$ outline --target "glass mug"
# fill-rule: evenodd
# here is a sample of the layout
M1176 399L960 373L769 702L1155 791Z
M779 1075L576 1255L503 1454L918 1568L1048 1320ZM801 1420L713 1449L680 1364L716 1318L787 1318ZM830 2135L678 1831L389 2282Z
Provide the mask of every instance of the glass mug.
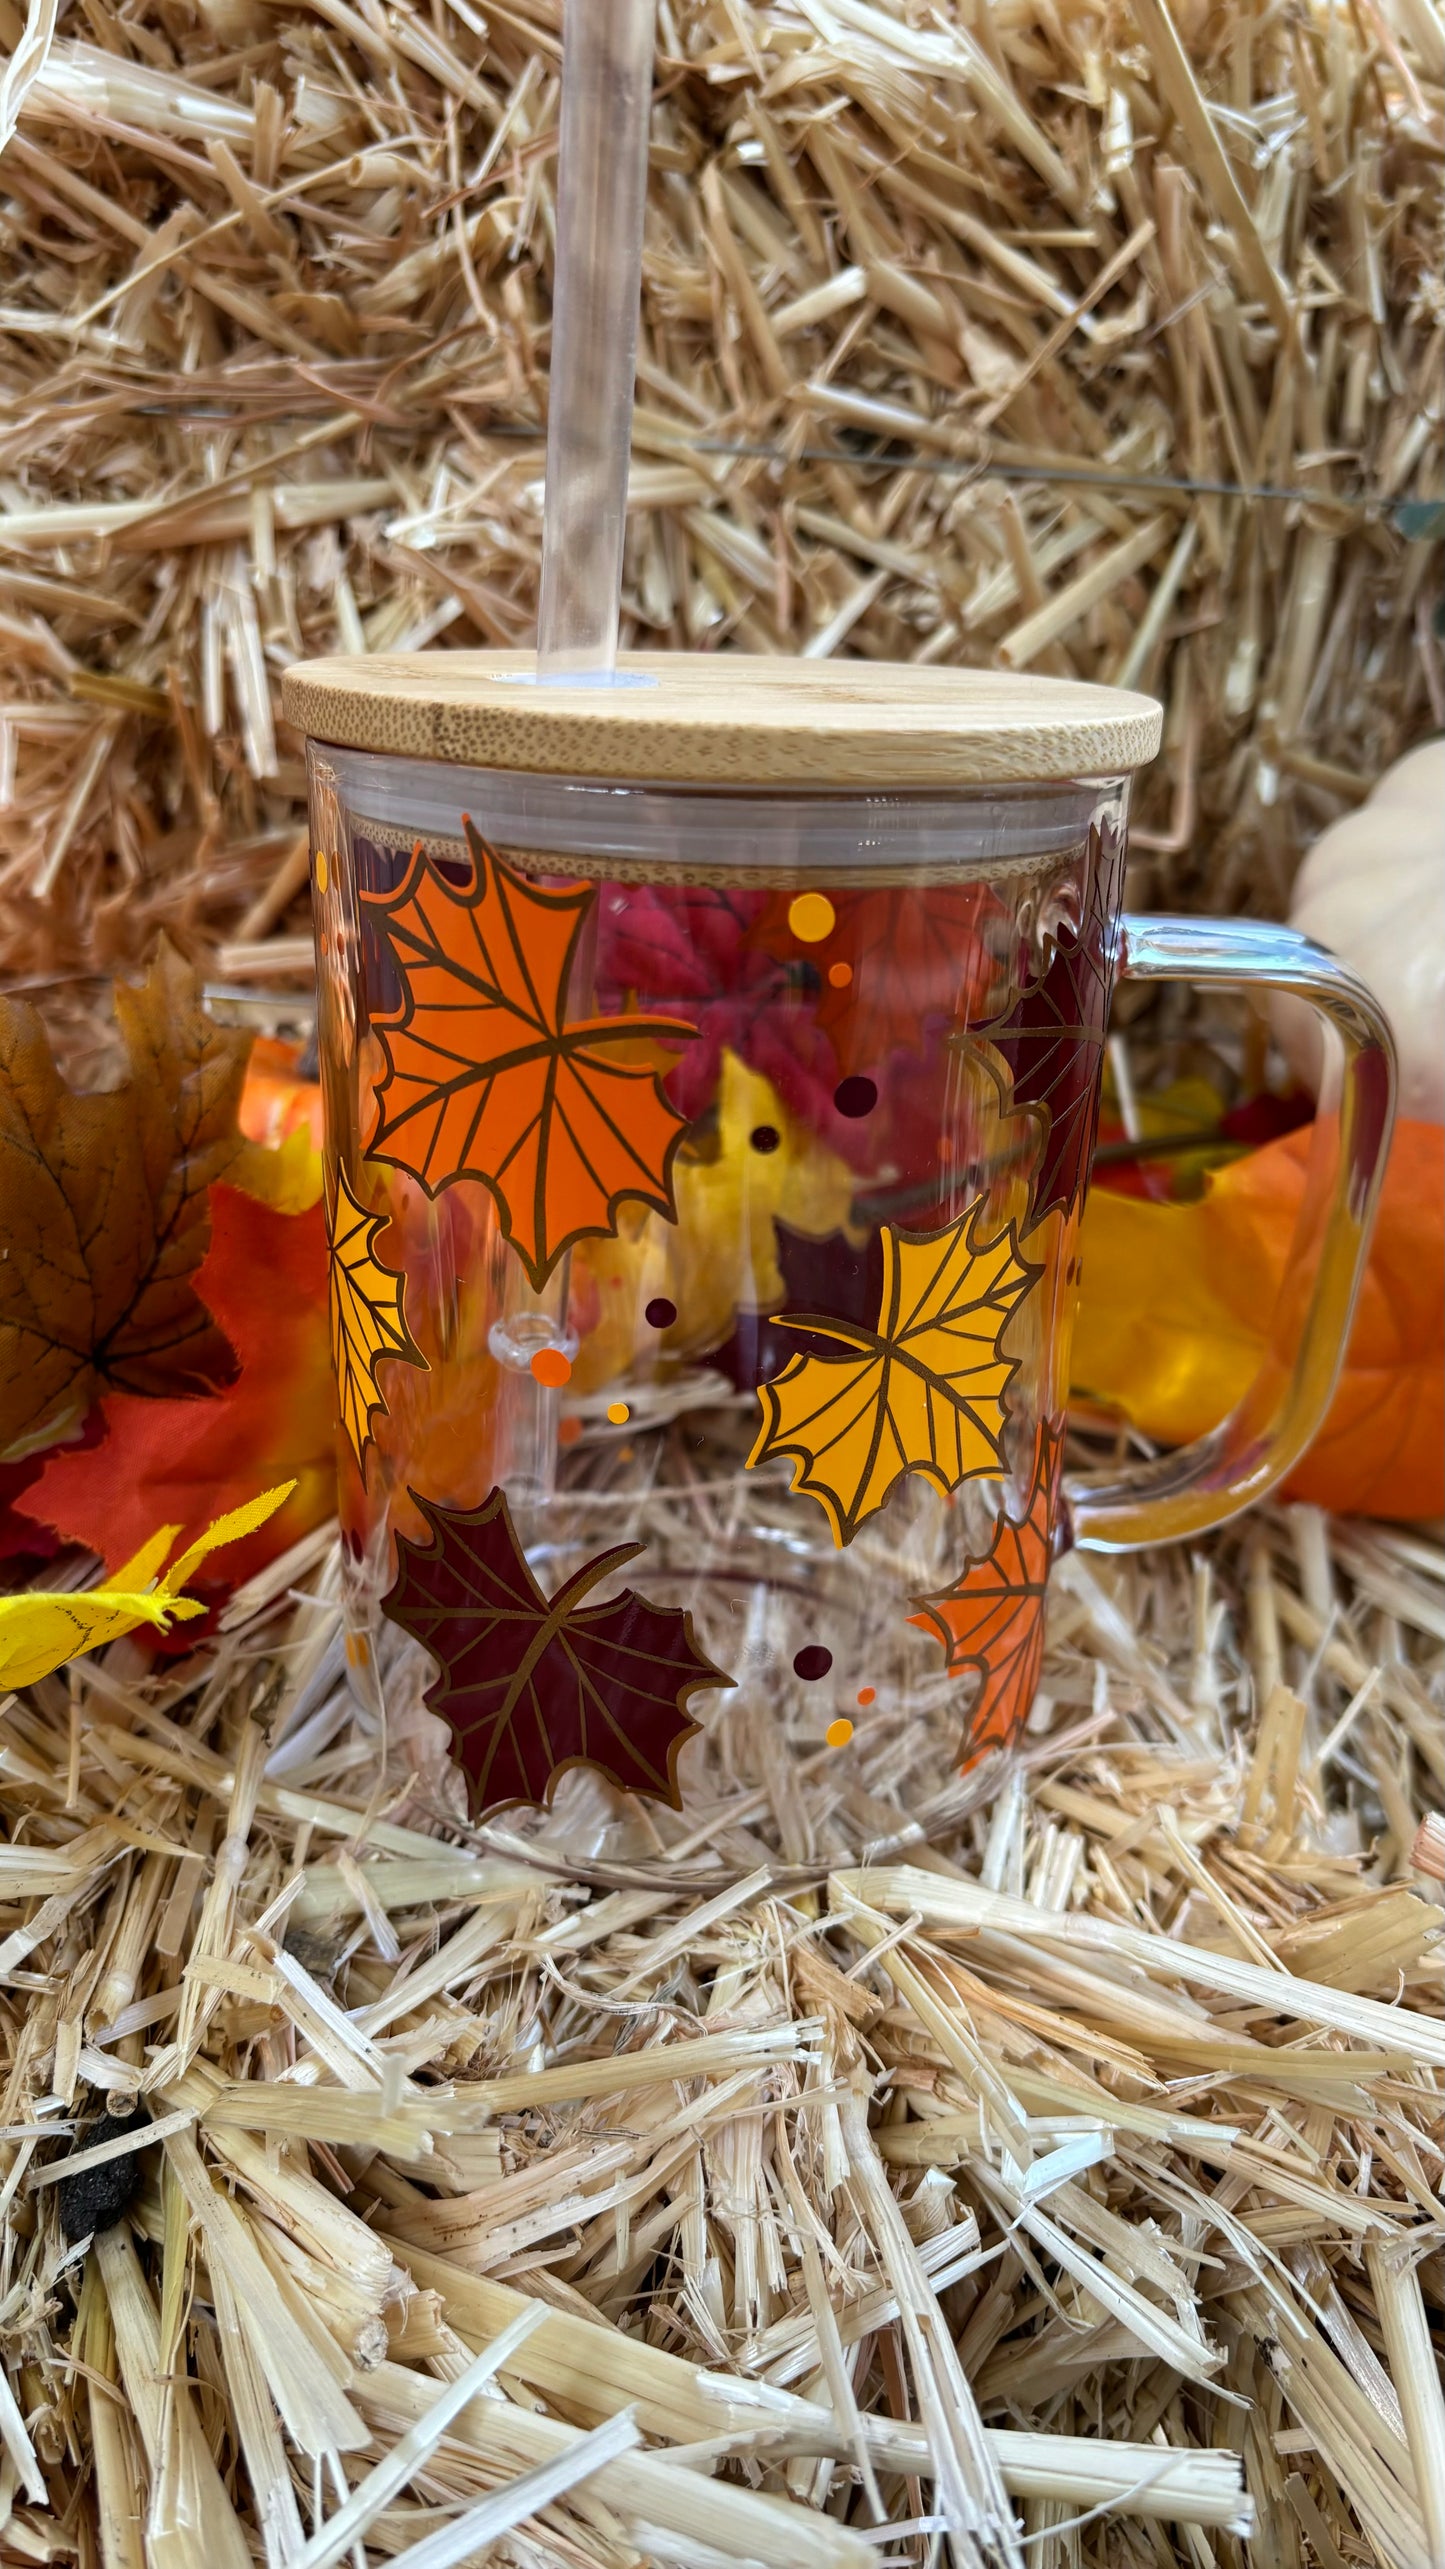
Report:
M737 1725L776 1755L941 1734L962 1763L1016 1736L1035 1694L1049 1561L1068 1542L1114 1550L1202 1532L1270 1489L1306 1447L1331 1397L1366 1251L1393 1111L1391 1039L1370 993L1306 939L1257 922L1131 917L1122 912L1129 774L1158 747L1159 708L1117 691L962 671L675 656L629 658L614 685L537 685L523 656L483 652L313 663L287 674L287 710L308 741L349 1658L374 1702L400 1652L428 1652L426 1701L450 1720L478 1811L550 1798L560 1774L585 1763L621 1786L679 1803L695 1731L725 1760ZM1333 1029L1334 1085L1318 1113L1312 1179L1267 1359L1242 1406L1199 1444L1100 1479L1062 1471L1070 1344L1111 990L1120 977L1292 991Z

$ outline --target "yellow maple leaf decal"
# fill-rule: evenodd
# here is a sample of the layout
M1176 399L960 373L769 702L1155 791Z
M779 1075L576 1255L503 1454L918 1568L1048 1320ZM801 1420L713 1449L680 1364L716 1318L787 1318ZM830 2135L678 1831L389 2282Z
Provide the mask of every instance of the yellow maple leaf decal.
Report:
M179 1593L188 1579L213 1550L251 1534L281 1506L296 1486L292 1479L217 1519L162 1574L161 1567L180 1528L165 1525L102 1585L85 1592L31 1592L0 1598L0 1689L11 1691L31 1684L77 1656L100 1647L145 1623L164 1631L172 1621L193 1618L207 1611L203 1602Z
M382 1264L374 1254L375 1239L390 1217L370 1214L351 1191L344 1166L338 1166L335 1192L329 1215L329 1304L332 1353L342 1423L359 1468L363 1470L374 1418L388 1406L375 1380L378 1363L390 1357L425 1368L426 1360L412 1338L403 1312L405 1277Z
M748 1463L779 1455L795 1459L793 1487L819 1500L840 1546L851 1541L860 1523L884 1504L901 1475L914 1470L945 1494L972 1476L1001 1471L1004 1395L1019 1363L1001 1351L1007 1323L1043 1269L1021 1258L1012 1223L986 1243L977 1239L984 1206L975 1202L956 1223L932 1234L909 1235L884 1225L882 1286L876 1328L822 1315L791 1315L774 1323L837 1343L838 1358L800 1352L773 1382L758 1386L764 1421Z

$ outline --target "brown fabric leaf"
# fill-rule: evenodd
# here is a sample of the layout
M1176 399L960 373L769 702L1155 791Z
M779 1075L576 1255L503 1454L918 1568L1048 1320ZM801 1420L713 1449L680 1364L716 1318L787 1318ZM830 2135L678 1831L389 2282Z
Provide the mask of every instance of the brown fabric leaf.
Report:
M251 1037L208 1018L193 968L163 940L144 983L117 987L114 1006L130 1068L121 1086L78 1097L64 1084L38 1012L19 1000L0 999L0 1458L21 1459L77 1429L96 1400L110 1389L170 1397L223 1383L235 1370L230 1345L195 1292L192 1279L209 1242L208 1187L240 1161L244 1148L236 1119Z

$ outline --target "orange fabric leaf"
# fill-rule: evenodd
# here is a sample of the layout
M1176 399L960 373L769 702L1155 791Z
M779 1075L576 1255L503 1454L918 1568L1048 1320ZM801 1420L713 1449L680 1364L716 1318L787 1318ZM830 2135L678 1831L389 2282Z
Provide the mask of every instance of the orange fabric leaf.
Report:
M381 1119L369 1154L414 1175L431 1195L462 1177L478 1178L495 1196L504 1232L538 1291L566 1249L583 1236L612 1233L619 1204L631 1197L674 1219L671 1166L684 1121L668 1100L647 1046L691 1039L697 1028L681 1020L624 1015L568 1021L567 988L582 929L597 900L594 886L545 890L507 866L467 823L474 883L455 889L418 849L400 887L386 896L368 896L401 977L403 1000L395 1016L375 1023L389 1065L379 1090Z
M1151 1436L1173 1445L1204 1433L1231 1411L1267 1353L1272 1312L1289 1267L1311 1141L1306 1127L1215 1173L1199 1203L1151 1204L1095 1186L1082 1222L1083 1286L1073 1348L1072 1379L1077 1396L1117 1409ZM1438 1515L1445 1507L1445 1132L1434 1123L1403 1119L1395 1129L1374 1239L1340 1382L1321 1432L1286 1484L1286 1494L1335 1510L1407 1519Z
M98 1553L109 1566L127 1558L161 1520L193 1530L252 1495L259 1474L295 1477L296 1487L279 1513L227 1555L226 1584L239 1584L328 1516L335 1506L335 1406L327 1328L327 1252L322 1208L289 1216L222 1184L211 1191L211 1245L195 1279L196 1292L234 1346L240 1369L229 1387L212 1397L148 1399L115 1393L103 1405L107 1432L95 1447L58 1449L24 1495L25 1512Z
M961 1764L967 1768L988 1750L1009 1746L1020 1735L1037 1687L1044 1647L1046 1591L1063 1446L1062 1436L1045 1428L1039 1434L1027 1512L1020 1524L1001 1513L988 1552L970 1559L954 1586L914 1600L921 1610L909 1620L944 1644L949 1673L976 1669L981 1682L969 1711Z

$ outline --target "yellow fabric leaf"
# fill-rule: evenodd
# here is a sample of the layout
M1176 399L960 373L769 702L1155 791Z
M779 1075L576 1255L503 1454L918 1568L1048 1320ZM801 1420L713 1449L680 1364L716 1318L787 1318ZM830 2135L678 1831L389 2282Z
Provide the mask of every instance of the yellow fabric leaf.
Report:
M140 1591L148 1589L166 1559L177 1536L182 1530L178 1523L160 1527L133 1556L117 1568L106 1583L109 1590Z
M273 1148L250 1139L244 1143L238 1157L226 1174L230 1183L282 1213L297 1214L308 1210L320 1200L323 1190L323 1161L308 1128L300 1125Z
M687 1358L703 1355L727 1337L738 1309L766 1309L783 1298L784 1286L776 1255L774 1216L816 1238L847 1226L856 1181L846 1164L787 1112L771 1082L724 1047L721 1058L716 1156L706 1159L678 1155L672 1170L678 1222L623 1208L615 1239L583 1241L574 1253L574 1278L596 1284L598 1317L584 1338L573 1372L573 1390L586 1395L615 1379L633 1363L637 1310L653 1295L671 1299L682 1319L668 1338L669 1354ZM762 1126L779 1134L776 1150L760 1153L750 1136Z
M160 1584L163 1592L171 1596L211 1553L254 1532L282 1506L296 1486L294 1479L288 1480L218 1517L166 1573Z
M1160 1441L1181 1444L1224 1418L1242 1397L1260 1364L1279 1278L1267 1257L1252 1258L1247 1233L1229 1242L1240 1264L1227 1298L1221 1291L1212 1200L1183 1205L1153 1203L1096 1185L1087 1202L1081 1234L1082 1279L1070 1374L1077 1395L1118 1407Z
M1289 1347L1314 1262L1299 1259L1294 1233L1304 1204L1313 1136L1310 1128L1286 1135L1213 1173L1199 1202L1175 1205L1144 1202L1095 1186L1082 1225L1082 1288L1070 1373L1076 1396L1120 1411L1153 1438L1174 1445L1211 1430L1238 1402L1275 1343ZM1284 1483L1285 1494L1331 1509L1407 1519L1437 1516L1444 1502L1441 1344L1445 1227L1445 1139L1438 1124L1403 1118L1395 1126L1375 1232L1338 1386L1316 1441Z
M885 1225L880 1309L875 1330L825 1317L790 1317L777 1322L838 1343L840 1357L798 1354L774 1381L757 1388L764 1419L749 1464L780 1455L795 1460L793 1487L819 1500L839 1545L850 1542L861 1521L883 1505L901 1474L914 1470L945 1494L972 1476L1001 1470L1005 1392L1019 1365L1001 1347L1007 1324L1042 1270L1020 1258L1013 1224L986 1242L977 1238L985 1208L977 1202L956 1223L935 1234L911 1236Z
M77 1656L105 1645L143 1623L165 1630L172 1620L192 1618L205 1612L203 1602L175 1593L208 1553L253 1531L282 1504L295 1484L288 1482L216 1520L152 1588L142 1584L154 1576L178 1529L162 1528L107 1585L84 1592L32 1592L0 1599L0 1686L11 1691L32 1684Z

